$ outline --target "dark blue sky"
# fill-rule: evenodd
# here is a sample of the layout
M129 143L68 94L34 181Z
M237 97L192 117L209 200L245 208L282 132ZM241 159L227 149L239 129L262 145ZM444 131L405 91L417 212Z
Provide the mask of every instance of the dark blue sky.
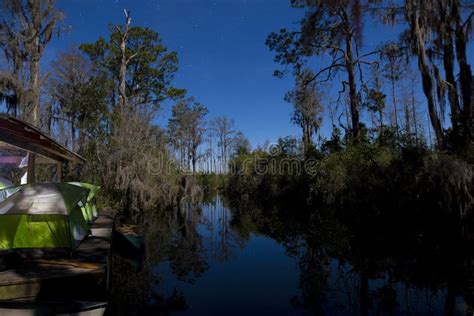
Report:
M289 9L289 0L221 0L217 1L165 0L130 1L120 0L64 0L57 3L66 14L65 25L72 27L67 33L63 33L60 39L55 39L48 48L44 60L46 68L57 52L82 43L95 41L99 36L108 36L108 23L123 23L123 8L131 10L132 24L149 27L158 31L162 36L167 47L178 52L180 63L178 72L175 78L175 86L187 89L189 94L194 96L210 109L209 117L224 115L235 119L237 128L243 131L251 140L253 144L262 143L266 140L273 140L282 135L296 135L300 132L297 127L291 124L289 117L291 106L282 100L285 92L291 88L293 82L291 78L281 80L273 77L272 73L275 68L272 54L265 45L266 36L273 31L297 21L301 12ZM166 104L158 121L158 125L165 125L170 111L170 105Z
M71 29L52 42L45 53L44 63L45 69L59 52L84 42L93 42L100 36L108 36L108 23L118 24L123 22L123 8L131 10L132 24L149 27L156 30L162 35L165 45L178 52L180 61L179 70L175 80L175 86L184 88L210 109L209 117L224 115L235 119L237 127L246 134L254 145L261 144L266 140L275 141L278 136L300 135L300 130L290 122L291 106L283 100L284 95L293 85L293 78L279 79L272 77L273 70L278 66L273 62L273 55L265 45L265 39L270 32L284 28L291 28L301 17L301 10L290 8L289 0L217 0L213 1L195 0L148 0L140 1L118 0L62 0L57 3L65 13L66 17L64 22ZM383 30L366 24L367 37L365 41L367 47L376 44L383 35ZM166 104L157 122L162 126L166 125L170 110L170 104ZM341 87L337 83L336 90Z

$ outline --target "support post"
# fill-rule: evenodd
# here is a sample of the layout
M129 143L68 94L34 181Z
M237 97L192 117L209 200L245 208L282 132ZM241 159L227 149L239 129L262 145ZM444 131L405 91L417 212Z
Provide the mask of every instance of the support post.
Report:
M61 182L62 180L62 164L61 162L57 162L56 165L56 182Z
M35 171L36 156L34 153L28 152L28 157L27 176L27 184L36 182L36 169Z

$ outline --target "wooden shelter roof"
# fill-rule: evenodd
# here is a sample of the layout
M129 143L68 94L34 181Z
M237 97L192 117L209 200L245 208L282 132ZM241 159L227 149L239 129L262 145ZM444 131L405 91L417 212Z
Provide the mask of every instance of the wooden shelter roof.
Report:
M73 162L82 162L86 160L79 155L71 151L54 140L30 124L16 118L14 118L5 114L0 114L0 142L34 153L59 162L64 162L68 161Z

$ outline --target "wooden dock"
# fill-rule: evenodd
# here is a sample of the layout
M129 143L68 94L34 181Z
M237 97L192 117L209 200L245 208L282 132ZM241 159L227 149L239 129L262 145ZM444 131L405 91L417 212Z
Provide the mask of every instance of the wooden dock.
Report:
M100 300L105 300L107 287L107 267L111 242L111 237L114 224L113 215L100 215L91 226L91 233L79 246L73 253L72 257L66 257L58 259L26 259L13 269L0 272L0 308L19 303L28 304L42 302L50 302L85 301L96 302Z

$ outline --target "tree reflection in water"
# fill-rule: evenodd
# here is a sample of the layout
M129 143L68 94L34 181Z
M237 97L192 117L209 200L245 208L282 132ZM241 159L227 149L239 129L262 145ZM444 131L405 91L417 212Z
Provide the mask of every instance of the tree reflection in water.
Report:
M469 229L459 227L459 223L443 216L425 223L421 218L411 217L410 227L399 226L390 219L342 217L335 212L272 207L262 208L250 205L226 206L223 198L219 196L206 200L198 208L184 203L180 209L158 212L144 224L146 254L141 267L137 268L122 260L119 256L114 256L110 296L110 311L114 314L137 314L151 311L164 314L174 310L187 310L186 298L190 291L208 291L205 284L194 283L219 264L236 261L257 236L272 238L283 251L297 263L298 287L293 290L296 295L289 295L287 303L295 314L307 315L320 314L388 315L405 314L465 314L470 310L474 292L471 243L465 232ZM233 293L232 299L243 305L247 304L237 296L250 289L242 288ZM270 265L281 258L265 258ZM276 280L283 276L275 275ZM263 292L266 285L261 284ZM195 306L198 302L190 302Z
M228 208L225 207L221 196L217 195L210 200L204 201L202 205L203 215L201 218L201 222L202 226L200 231L202 237L206 240L208 255L212 258L219 262L224 262L233 259L233 249L237 248L241 248L245 246L245 240L241 238L231 226L231 213Z
M137 315L148 313L166 314L170 311L186 309L186 300L178 288L173 288L166 293L160 292L162 280L159 268L165 267L179 280L192 283L209 268L204 256L203 239L197 229L202 215L202 209L193 206L189 203L183 202L179 208L162 210L148 216L141 230L144 236L145 251L143 261L137 266L132 262L123 259L120 255L112 254L112 267L110 287L108 312L112 315Z

